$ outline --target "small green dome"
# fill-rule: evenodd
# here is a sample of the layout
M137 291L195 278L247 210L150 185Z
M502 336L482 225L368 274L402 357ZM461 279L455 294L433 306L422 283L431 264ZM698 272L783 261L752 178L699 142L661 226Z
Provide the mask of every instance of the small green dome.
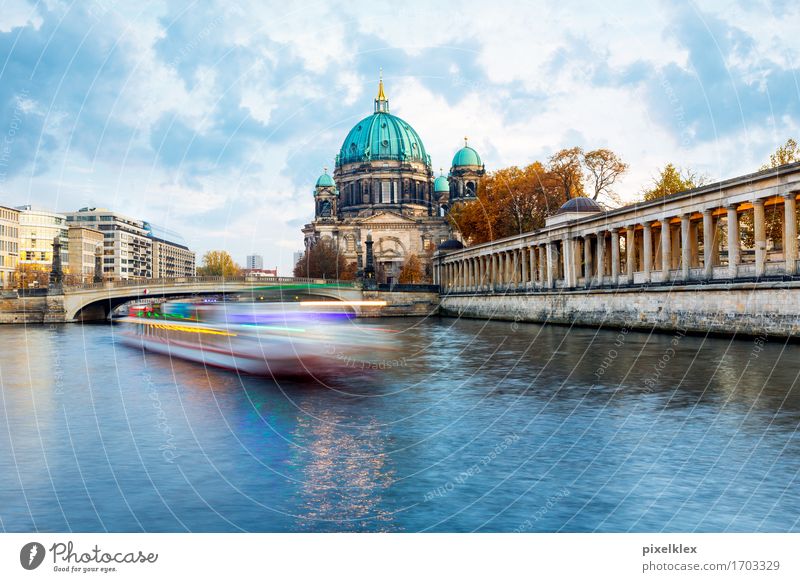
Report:
M333 178L326 172L320 175L316 183L316 188L323 187L336 187Z
M482 164L480 157L477 152L477 151L467 145L465 140L465 146L456 152L452 164L453 167L466 166L481 166Z
M449 182L446 176L441 175L435 179L434 184L434 192L449 192Z

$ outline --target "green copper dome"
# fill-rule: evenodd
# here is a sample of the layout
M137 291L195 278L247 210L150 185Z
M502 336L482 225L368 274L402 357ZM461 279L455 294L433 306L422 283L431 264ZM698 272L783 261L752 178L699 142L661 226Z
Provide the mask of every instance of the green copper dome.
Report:
M457 151L453 159L452 165L453 167L466 166L481 166L482 164L480 157L477 152L477 151L467 145L467 140L465 137L465 143L464 147Z
M320 175L316 183L316 188L323 187L336 187L333 178L326 172Z
M447 177L441 175L435 179L434 184L434 192L449 192L449 183Z
M419 135L407 122L389 113L388 102L384 93L383 84L381 79L378 95L375 100L375 112L357 123L346 136L336 160L337 165L376 160L415 161L430 165L430 159Z

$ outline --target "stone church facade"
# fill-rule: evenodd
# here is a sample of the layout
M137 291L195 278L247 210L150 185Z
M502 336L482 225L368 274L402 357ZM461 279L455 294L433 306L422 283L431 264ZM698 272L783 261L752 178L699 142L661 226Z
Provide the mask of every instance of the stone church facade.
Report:
M325 171L317 181L314 189L315 219L303 228L306 249L327 238L337 246L348 262L355 262L359 271L364 268L366 236L372 234L374 256L380 283L395 283L406 259L412 254L416 254L430 273L431 257L438 245L452 237L445 215L453 204L473 199L485 170L476 151L466 144L455 155L449 176L434 177L430 158L419 135L407 122L389 113L389 104L381 79L374 103L374 113L358 122L347 135L337 156L333 177Z

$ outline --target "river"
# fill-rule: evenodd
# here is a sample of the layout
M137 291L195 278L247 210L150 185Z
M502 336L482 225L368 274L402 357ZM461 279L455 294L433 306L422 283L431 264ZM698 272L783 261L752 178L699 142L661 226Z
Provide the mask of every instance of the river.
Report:
M281 381L243 376L128 348L117 341L120 325L3 326L0 330L0 527L5 531L159 532L206 531L501 531L505 532L800 531L800 390L797 385L800 362L797 345L762 338L738 340L438 318L381 320L363 324L396 328L401 347L395 360L369 363L378 370L361 370L358 364L324 383L302 378Z

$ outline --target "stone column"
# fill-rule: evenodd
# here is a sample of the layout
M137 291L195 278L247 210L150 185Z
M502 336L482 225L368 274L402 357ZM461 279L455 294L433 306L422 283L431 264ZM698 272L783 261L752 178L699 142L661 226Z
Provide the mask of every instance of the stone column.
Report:
M590 235L584 235L584 268L585 286L588 287L591 285L593 276L592 253L591 240Z
M605 231L598 231L597 236L597 285L602 286L604 282L605 270L605 254L606 240Z
M619 278L620 258L619 232L616 228L611 231L611 270L612 282L615 286L619 283L618 278Z
M628 279L628 284L632 284L634 281L634 277L636 256L635 251L636 247L635 240L635 232L633 224L626 227L626 272Z
M687 282L689 278L690 258L690 238L689 234L690 226L690 217L688 213L681 214L681 279Z
M542 288L546 287L547 283L547 274L546 276L547 263L546 248L542 245L538 245L539 263L539 275L540 287Z
M515 249L512 252L513 261L512 259L512 275L511 282L514 287L518 286L519 282L519 273L521 253L520 249Z
M665 282L670 280L671 260L671 237L670 226L668 217L664 216L661 221L661 233L662 281Z
M532 289L535 285L536 281L536 248L537 247L533 246L528 247L529 259L529 263L530 281Z
M736 278L738 275L738 267L740 259L740 239L738 213L736 204L727 206L728 250L728 260L729 278Z
M547 287L552 289L555 283L554 270L555 267L554 246L552 242L546 242L547 283Z
M785 270L787 275L793 275L797 273L798 244L797 237L796 198L795 193L790 192L784 195L784 219L783 242L785 261Z
M704 244L703 257L704 277L707 281L713 278L714 250L716 243L714 235L713 215L713 209L708 208L703 211L703 224Z
M652 259L652 252L653 248L652 241L652 226L650 222L645 222L643 225L643 265L644 279L647 284L651 281Z
M528 269L529 261L526 255L526 247L522 247L519 252L520 253L521 269L522 270L521 277L521 282L523 287L527 287L528 281Z
M566 287L571 288L575 287L577 284L577 280L575 266L575 242L572 238L568 237L562 240L564 271L564 278Z
M764 199L755 199L753 202L755 248L755 271L756 277L760 277L764 275L765 271L766 255L766 226L764 204Z

